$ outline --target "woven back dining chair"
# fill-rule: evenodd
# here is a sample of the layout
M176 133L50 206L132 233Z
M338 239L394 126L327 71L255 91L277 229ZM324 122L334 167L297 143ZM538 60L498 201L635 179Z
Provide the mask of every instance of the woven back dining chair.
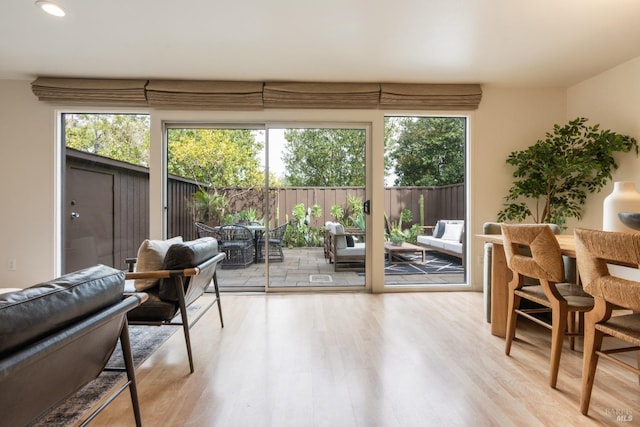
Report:
M538 224L514 225L502 224L505 253L508 265L513 273L513 280L509 283L507 329L505 347L505 353L509 355L515 335L517 316L522 316L551 330L552 334L551 345L549 383L552 388L556 388L560 360L565 336L580 336L583 316L579 315L578 327L576 331L575 321L576 313L581 314L593 308L593 298L582 290L578 284L565 282L565 269L559 244L552 230L548 225ZM522 298L536 303L541 308L520 308L520 302ZM525 285L525 276L539 280L538 285ZM551 313L550 323L543 313Z
M584 347L581 397L580 402L580 409L583 415L588 413L598 360L601 357L640 376L640 313L640 281L615 276L611 274L609 264L619 264L636 270L632 272L627 271L625 276L640 277L640 234L581 229L575 229L576 254L578 266L585 291L594 297L594 309L585 315ZM613 337L626 343L626 347L618 347L606 350L602 350L603 338L607 336ZM632 351L637 353L637 367L621 359L620 354ZM614 309L626 309L628 314L612 315ZM609 375L604 380L608 382L616 379Z

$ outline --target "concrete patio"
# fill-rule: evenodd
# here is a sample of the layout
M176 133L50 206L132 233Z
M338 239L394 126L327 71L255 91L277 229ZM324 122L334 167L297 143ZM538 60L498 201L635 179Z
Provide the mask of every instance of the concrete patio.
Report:
M334 266L325 259L323 248L284 248L284 261L270 263L270 288L281 288L285 289L307 287L364 287L364 276L355 271L334 271ZM265 287L265 263L254 263L245 268L227 269L223 268L218 270L218 278L221 289L229 291L248 290L257 290ZM390 285L423 284L457 284L464 283L464 274L421 274L385 276L386 284Z

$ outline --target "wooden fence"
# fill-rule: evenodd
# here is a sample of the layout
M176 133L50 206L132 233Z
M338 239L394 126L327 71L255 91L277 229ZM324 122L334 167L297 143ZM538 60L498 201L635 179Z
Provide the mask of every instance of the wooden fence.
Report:
M403 210L407 209L412 212L413 221L405 224L408 228L415 223L420 224L420 196L424 196L424 225L433 225L440 219L464 219L465 206L464 183L439 187L397 187L385 188L384 210L391 221L396 221ZM312 226L319 227L331 219L331 207L337 205L346 210L350 198L357 198L364 202L365 192L364 187L289 187L271 189L268 197L272 213L270 224L274 226L292 219L292 211L296 205L303 204L306 209L318 204L322 216L312 219ZM171 176L168 183L168 228L169 236L181 235L185 238L192 237L194 217L189 210L189 203L192 195L198 188L194 182ZM231 200L227 210L231 213L238 213L249 208L255 208L258 218L264 218L264 203L247 203L248 200L265 200L264 189L228 188L218 190Z
M73 150L68 150L67 164L75 164L86 170L93 170L97 173L104 173L105 168L112 168L114 172L127 175L127 188L122 188L113 196L121 202L116 201L123 209L114 211L114 223L127 225L121 228L126 235L113 236L115 240L126 241L130 253L140 245L141 235L148 236L149 230L148 194L149 180L148 170L97 156L88 161L86 154L73 155ZM424 195L424 225L433 225L438 219L463 219L465 210L464 184L439 187L393 187L385 189L384 210L392 221L396 221L402 210L409 209L413 215L413 222L407 224L420 223L420 196ZM294 206L301 203L307 208L318 204L322 213L320 217L313 219L312 226L320 227L331 218L331 207L336 204L346 209L349 198L356 197L364 201L365 192L363 187L290 187L272 189L268 196L272 212L271 225L280 224L291 218ZM189 240L197 237L193 223L194 219L189 207L194 192L198 190L198 184L192 180L170 175L167 184L167 199L168 237L180 235ZM227 194L231 201L228 209L229 213L240 212L249 208L255 208L259 218L264 216L264 189L229 188L218 190ZM130 224L138 224L135 234L131 229ZM373 206L374 211L380 207Z

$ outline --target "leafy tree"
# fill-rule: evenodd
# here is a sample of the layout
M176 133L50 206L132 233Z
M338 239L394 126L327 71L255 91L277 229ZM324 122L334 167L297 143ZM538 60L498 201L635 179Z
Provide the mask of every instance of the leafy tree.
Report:
M168 140L168 171L173 174L193 179L199 182L219 187L252 187L264 184L264 173L261 169L258 154L264 146L256 141L250 130L224 129L170 129Z
M282 157L286 167L285 182L291 186L323 186L327 187L348 186L363 186L365 182L365 131L360 129L290 129L285 132L286 143Z
M150 122L147 114L65 114L65 143L67 147L142 166L147 167L149 160L149 145L150 139L149 132Z
M400 118L387 118L386 129L392 137L386 141L388 157L385 161L386 165L393 164L396 176L395 185L406 186L439 186L464 182L465 118L434 117L404 117Z
M611 170L618 169L613 154L617 152L627 152L634 150L638 154L637 141L631 137L618 134L608 130L600 130L599 125L587 126L585 118L577 118L564 126L554 125L553 132L547 132L545 139L539 140L527 149L510 153L506 162L516 168L513 174L515 180L505 199L505 208L498 213L498 221L512 220L523 221L530 216L536 223L555 223L563 229L567 218L572 217L581 218L583 206L589 193L598 192L611 178Z
M201 183L221 187L252 187L264 184L264 173L260 165L258 153L263 149L263 145L258 142L250 130L221 129L169 129L168 171L173 174L193 179ZM149 163L150 125L149 116L140 114L65 114L65 135L67 147L146 167Z

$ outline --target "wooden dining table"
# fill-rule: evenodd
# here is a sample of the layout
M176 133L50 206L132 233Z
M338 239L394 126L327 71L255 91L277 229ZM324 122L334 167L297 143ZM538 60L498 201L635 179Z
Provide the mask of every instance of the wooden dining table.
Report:
M475 236L482 240L493 244L491 271L491 309L490 313L491 321L491 333L496 336L502 337L506 337L506 324L508 309L508 284L512 279L512 273L507 265L504 247L503 236L499 234L479 234ZM562 254L575 259L576 256L574 235L556 235Z

